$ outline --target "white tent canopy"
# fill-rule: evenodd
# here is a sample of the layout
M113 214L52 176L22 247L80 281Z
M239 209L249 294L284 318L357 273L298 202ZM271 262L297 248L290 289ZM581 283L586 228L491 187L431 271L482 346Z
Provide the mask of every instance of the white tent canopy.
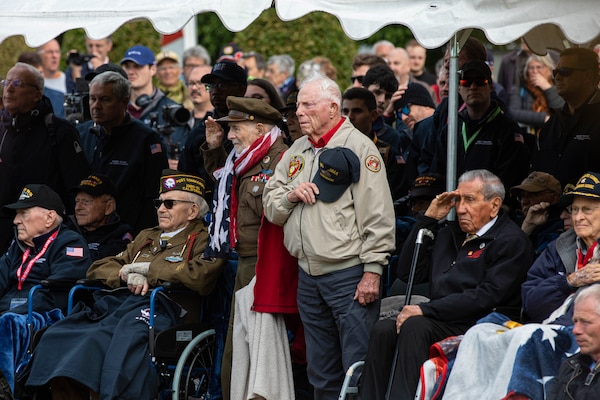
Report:
M541 39L541 49L548 47L561 47L564 39L577 43L589 42L600 33L600 8L596 0L334 0L274 0L276 10L282 20L293 20L314 11L323 11L337 16L348 36L354 39L366 38L384 26L391 24L399 24L409 27L418 41L427 48L441 47L458 31L468 28L482 29L493 44L505 44L527 34L529 46L537 51ZM169 34L181 29L195 14L214 11L231 31L243 30L272 4L272 0L106 0L100 1L64 0L21 0L4 2L0 10L0 41L14 35L23 35L28 45L37 46L70 29L84 28L91 37L100 38L109 35L125 23L134 19L148 18L158 32ZM537 33L529 31L537 27Z
M426 48L438 48L451 40L450 87L449 110L456 110L457 92L456 74L459 32L477 28L485 33L489 41L495 44L505 44L524 37L530 49L539 54L546 54L546 48L563 49L572 43L580 44L592 41L600 33L600 8L597 0L340 0L105 0L92 2L83 0L17 0L3 3L0 12L0 42L10 36L23 35L29 46L36 47L66 31L83 27L91 38L102 38L111 34L126 22L136 19L145 18L151 21L158 32L168 34L179 31L195 14L214 11L230 31L240 31L247 27L266 9L274 5L280 18L285 21L299 18L313 11L323 11L336 16L349 37L355 39L367 38L383 27L392 24L399 24L410 28L414 36ZM456 150L456 111L449 111L448 160L452 160ZM447 172L448 189L451 189L456 176L455 163L449 162Z

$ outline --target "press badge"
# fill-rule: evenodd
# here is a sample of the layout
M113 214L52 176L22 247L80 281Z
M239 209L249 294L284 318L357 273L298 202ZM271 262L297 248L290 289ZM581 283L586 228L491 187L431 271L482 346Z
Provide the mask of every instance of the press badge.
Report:
M10 309L12 309L25 304L27 303L27 298L12 298L11 301L10 305Z

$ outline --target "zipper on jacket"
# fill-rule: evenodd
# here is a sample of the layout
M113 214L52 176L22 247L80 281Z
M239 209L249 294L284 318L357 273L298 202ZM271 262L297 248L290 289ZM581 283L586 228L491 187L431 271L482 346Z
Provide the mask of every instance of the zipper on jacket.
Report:
M304 238L302 230L302 220L303 220L302 216L305 206L306 208L306 203L302 202L302 208L300 214L300 227L299 227L302 251L306 256L306 252L304 248L304 242L303 238ZM315 153L312 147L308 149L314 153L314 157L311 163L311 169L309 175L309 182L313 174L314 167L316 161L318 165L318 156L322 150L322 149ZM312 275L310 265L310 259L307 255L306 259L307 261L307 267L309 275Z

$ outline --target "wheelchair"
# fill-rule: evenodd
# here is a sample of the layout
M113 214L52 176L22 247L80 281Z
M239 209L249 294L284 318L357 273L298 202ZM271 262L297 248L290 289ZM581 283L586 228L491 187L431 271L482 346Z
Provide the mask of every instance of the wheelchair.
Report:
M215 289L211 295L200 297L200 314L197 322L187 323L166 329L158 333L154 330L156 298L159 294L188 296L192 292L181 285L166 283L159 287L153 289L150 295L150 301L148 346L151 364L157 374L158 390L154 397L156 399L221 399L220 369L231 304L231 299L237 266L237 260L227 260ZM82 280L70 288L67 315L73 310L76 296L81 297L82 292L91 292L105 288L93 281ZM37 388L34 393L26 393L22 400L29 399L41 400L49 397L50 392ZM30 349L40 340L38 338Z

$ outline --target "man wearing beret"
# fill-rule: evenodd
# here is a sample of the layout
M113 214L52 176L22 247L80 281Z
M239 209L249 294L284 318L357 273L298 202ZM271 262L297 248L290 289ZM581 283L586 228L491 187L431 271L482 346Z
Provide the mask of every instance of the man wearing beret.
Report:
M58 194L44 184L29 184L24 187L17 202L4 206L9 210L16 213L13 220L15 226L16 236L8 250L0 259L0 310L3 314L0 318L0 369L13 390L15 368L24 358L30 340L27 325L28 292L34 286L40 284L42 280L75 280L83 278L91 262L85 241L82 237L62 224L65 208ZM66 294L60 294L44 289L36 291L32 300L33 309L36 313L33 321L35 330L62 317L55 308L66 308Z
M228 258L234 249L238 255L238 266L234 292L249 284L254 276L257 259L258 236L263 212L262 196L264 189L283 153L287 148L283 141L283 134L278 125L282 118L279 111L259 99L229 96L227 100L228 115L215 120L210 116L206 122L206 142L201 146L207 170L217 179L216 189L213 197L214 205L213 221L210 227L210 238L206 254L215 257ZM223 359L222 380L225 400L229 398L233 319L230 318L229 331ZM234 148L228 153L223 145L224 139L224 131L218 123L229 123L228 139L232 142Z
M116 211L117 203L117 191L110 178L101 174L92 174L81 181L79 185L72 190L75 195L75 213L68 218L67 223L69 227L82 235L86 241L93 261L102 258L120 253L133 240L132 229L129 225L121 222L120 217Z
M203 198L204 183L200 178L171 170L165 170L160 181L160 195L155 201L159 222L158 226L142 231L120 254L95 261L88 271L87 278L99 280L115 290L101 291L95 294L95 303L92 309L82 304L66 318L47 330L38 346L27 385L38 386L51 383L54 398L72 399L87 398L90 392L99 393L100 398L150 399L156 390L156 372L152 370L148 357L148 326L147 322L150 293L148 291L166 281L180 283L203 296L209 295L215 287L223 265L221 260L204 258L203 253L207 243L208 235L203 219L209 208ZM158 296L154 330L158 332L174 325L185 313L182 307L163 296ZM187 296L175 299L188 309L198 302L196 298L191 299ZM64 349L63 343L70 343L71 352ZM92 313L101 317L91 318ZM195 317L194 312L190 311L190 316Z
M212 68L211 73L204 75L200 80L205 86L210 95L210 100L214 108L212 115L217 119L228 115L228 109L226 100L228 96L244 97L247 86L247 75L245 70L234 62L225 60L216 63ZM189 132L179 163L178 169L184 172L193 174L202 177L207 184L205 196L208 203L212 206L214 186L213 177L205 170L204 155L200 147L206 140L206 125L202 123ZM226 123L222 123L225 138L223 142L226 152L231 151L233 147L230 141L226 138L229 128Z
M297 97L298 108L296 113L304 136L296 140L289 150L285 152L266 186L263 201L265 217L273 223L283 226L285 246L293 257L298 258L299 268L297 299L299 312L305 331L308 376L316 399L337 399L348 367L355 362L365 358L371 329L379 317L381 275L394 248L394 214L392 200L381 155L371 140L353 126L347 118L341 115L342 93L335 82L319 74L313 74L304 81Z

